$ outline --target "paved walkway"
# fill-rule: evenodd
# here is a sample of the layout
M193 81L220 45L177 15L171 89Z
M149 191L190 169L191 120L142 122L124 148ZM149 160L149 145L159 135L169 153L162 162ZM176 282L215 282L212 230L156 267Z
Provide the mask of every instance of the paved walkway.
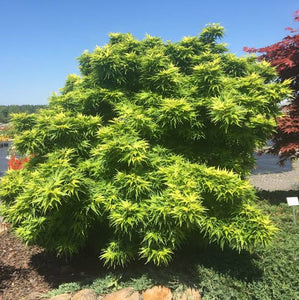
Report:
M299 160L298 160L294 162L293 163L293 170L291 171L279 173L252 175L249 178L250 183L259 189L271 191L278 191L299 190Z

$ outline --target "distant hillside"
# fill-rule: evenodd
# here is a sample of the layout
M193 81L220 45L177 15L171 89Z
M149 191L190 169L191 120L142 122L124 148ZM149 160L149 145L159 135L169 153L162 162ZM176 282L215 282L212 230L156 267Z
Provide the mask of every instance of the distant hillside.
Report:
M10 105L6 106L4 105L0 105L0 123L8 123L10 119L10 115L14 113L19 113L24 112L29 113L33 113L42 108L46 108L46 105Z

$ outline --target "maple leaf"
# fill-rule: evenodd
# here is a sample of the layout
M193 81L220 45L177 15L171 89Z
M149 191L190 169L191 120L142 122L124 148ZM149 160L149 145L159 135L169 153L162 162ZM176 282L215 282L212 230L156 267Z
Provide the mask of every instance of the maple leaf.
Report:
M293 95L288 104L283 107L285 115L277 120L278 126L276 135L273 138L273 145L269 152L280 155L282 165L286 158L299 158L299 79L299 29L295 29L291 27L284 28L291 33L278 42L268 46L259 48L249 47L244 47L243 50L249 53L263 53L257 58L260 60L266 60L274 67L275 67L280 81L291 80L290 86L293 91ZM299 10L294 11L294 19L297 23L299 20Z

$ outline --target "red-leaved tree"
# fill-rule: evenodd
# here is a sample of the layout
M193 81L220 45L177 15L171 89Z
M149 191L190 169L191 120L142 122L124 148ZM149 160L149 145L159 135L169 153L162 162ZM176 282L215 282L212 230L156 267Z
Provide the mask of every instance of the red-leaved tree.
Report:
M249 53L262 53L257 59L268 61L271 65L275 67L279 75L278 80L284 81L285 80L291 80L291 87L293 90L293 97L288 100L288 104L283 106L284 116L277 119L278 125L277 132L273 139L274 144L269 150L270 153L277 154L280 156L280 162L283 163L288 158L294 159L299 157L299 29L295 29L288 26L286 29L290 33L285 37L281 41L269 46L261 48L252 48L244 47L243 50ZM294 14L294 19L297 23L299 20L299 9Z

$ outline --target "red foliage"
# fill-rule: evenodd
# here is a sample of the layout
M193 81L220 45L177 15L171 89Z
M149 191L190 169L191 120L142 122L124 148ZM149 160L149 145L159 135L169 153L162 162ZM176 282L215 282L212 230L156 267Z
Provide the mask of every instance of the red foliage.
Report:
M282 162L288 158L299 158L299 30L288 27L285 29L294 35L285 36L281 41L269 46L261 48L252 48L244 47L243 50L249 53L262 53L257 59L268 61L272 66L276 67L280 80L292 79L291 87L294 91L292 100L290 99L289 104L284 107L284 111L285 115L277 120L278 122L278 130L273 140L274 144L270 151L275 154L279 154ZM294 14L294 20L299 22L299 9Z
M25 158L19 158L21 159L16 158L15 154L12 154L8 162L8 169L18 170L22 169L24 164L30 160L30 158L29 157Z

